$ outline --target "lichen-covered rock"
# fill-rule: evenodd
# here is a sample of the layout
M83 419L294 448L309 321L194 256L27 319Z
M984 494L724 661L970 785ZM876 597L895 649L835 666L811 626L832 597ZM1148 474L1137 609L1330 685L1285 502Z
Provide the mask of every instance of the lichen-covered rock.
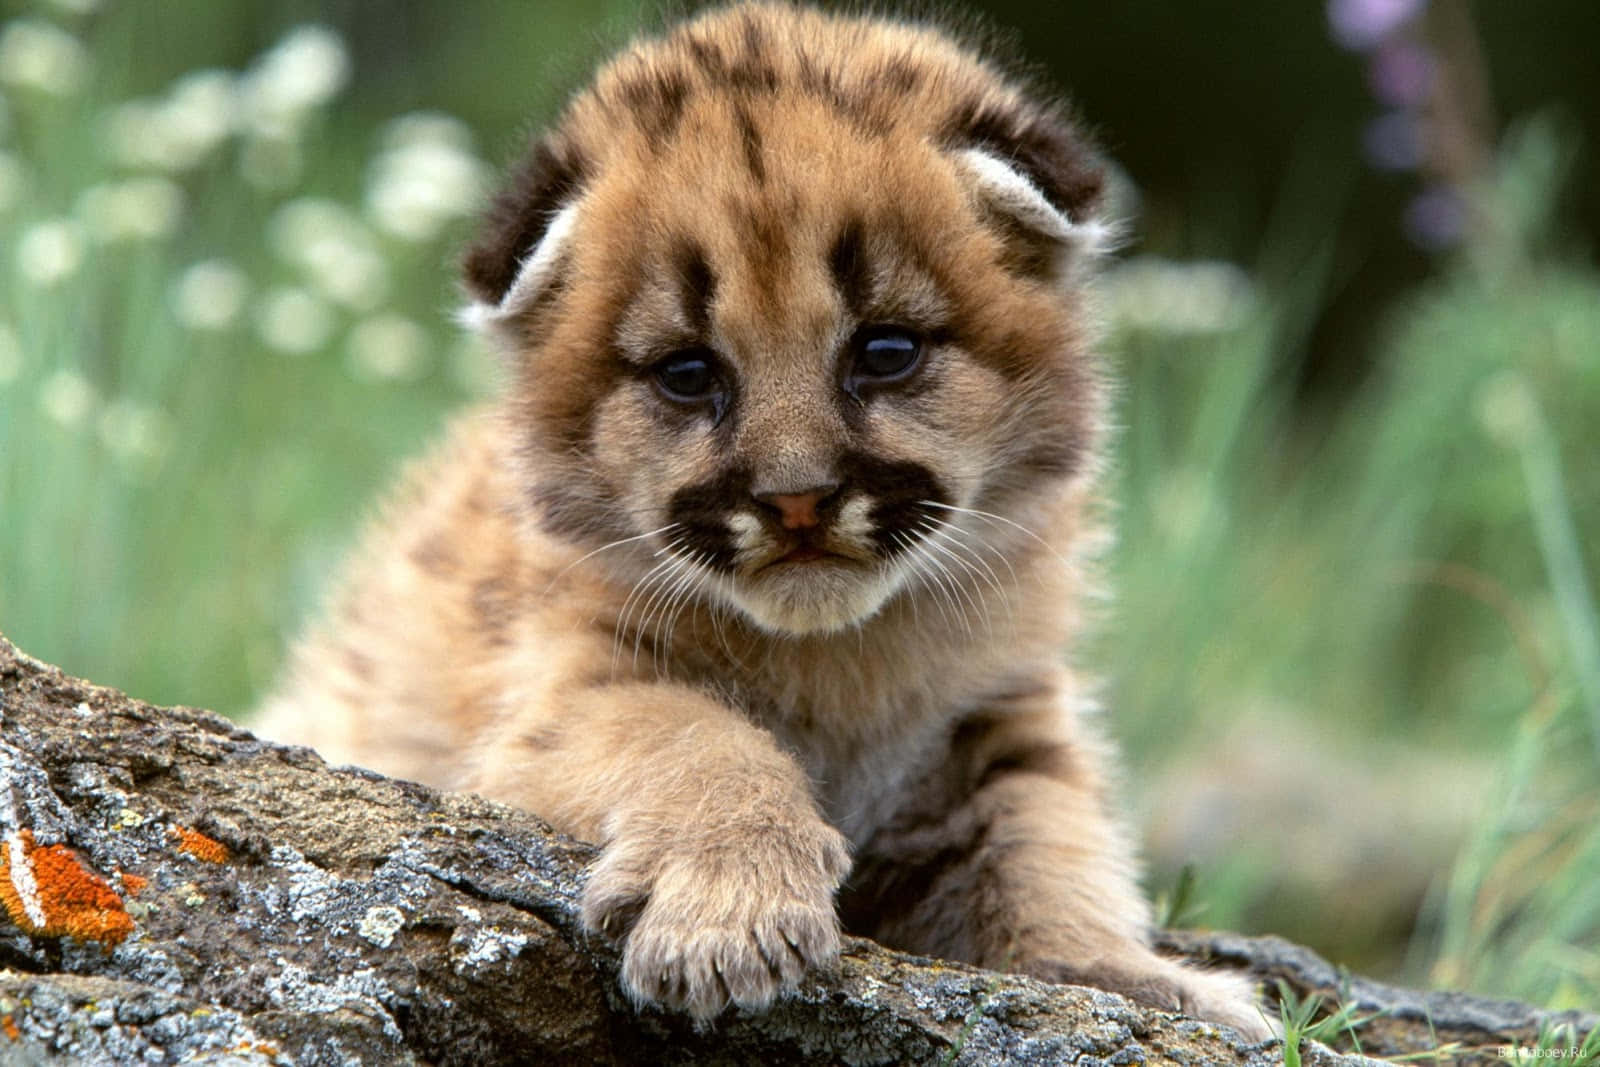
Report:
M835 973L815 976L767 1014L732 1013L702 1033L681 1018L633 1008L619 996L614 948L581 932L576 899L592 849L552 833L535 818L489 802L326 765L311 752L263 742L223 718L196 709L158 709L73 679L18 652L0 640L0 1063L173 1063L194 1058L217 1064L787 1063L902 1064L1267 1064L1282 1060L1275 1042L1253 1047L1217 1027L1137 1007L1119 997L903 956L860 941L851 943ZM1320 960L1287 961L1280 952L1263 969L1308 989L1325 980ZM1250 941L1222 939L1183 947L1248 967ZM1528 1013L1497 1040L1530 1040L1540 1017ZM1361 1063L1308 1047L1307 1064Z

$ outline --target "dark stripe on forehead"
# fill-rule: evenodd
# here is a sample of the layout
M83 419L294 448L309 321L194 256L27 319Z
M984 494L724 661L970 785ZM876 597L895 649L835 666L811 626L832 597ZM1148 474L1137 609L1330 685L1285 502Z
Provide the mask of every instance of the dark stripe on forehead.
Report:
M746 165L757 185L763 185L766 180L766 170L763 158L763 143L761 135L746 107L737 103L734 108L734 116Z
M802 53L797 58L797 77L801 90L820 99L840 117L848 122L861 134L877 138L886 137L894 124L882 106L875 107L867 89L859 85L847 90L836 71L819 65L810 55Z
M710 308L715 297L716 279L702 248L691 239L684 238L677 247L674 266L682 309L696 341L705 342L710 336Z
M675 136L683 115L689 91L688 81L680 72L672 71L658 73L653 71L633 78L623 83L619 91L623 103L646 136L652 149L659 152L667 146Z
M829 266L833 281L845 306L854 317L861 318L870 295L871 276L865 253L864 226L859 217L850 216L839 229L829 254Z
M703 74L711 88L729 88L746 92L774 92L779 88L780 79L777 71L760 49L747 46L737 55L729 57L715 41L691 36L686 43L692 59Z

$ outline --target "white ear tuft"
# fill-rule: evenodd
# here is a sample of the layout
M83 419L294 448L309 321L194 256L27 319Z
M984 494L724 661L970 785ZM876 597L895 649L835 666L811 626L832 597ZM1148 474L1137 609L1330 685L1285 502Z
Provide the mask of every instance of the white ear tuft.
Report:
M523 260L512 283L497 304L474 300L458 314L458 320L465 326L476 331L493 333L507 326L518 313L532 306L547 288L558 271L575 227L578 204L567 204L551 221L539 243Z
M1074 220L1051 204L1035 184L999 157L983 150L966 149L956 153L957 163L973 183L976 193L986 204L1018 223L1029 232L1061 244L1064 251L1070 254L1091 255L1109 250L1114 238L1114 228L1099 219Z

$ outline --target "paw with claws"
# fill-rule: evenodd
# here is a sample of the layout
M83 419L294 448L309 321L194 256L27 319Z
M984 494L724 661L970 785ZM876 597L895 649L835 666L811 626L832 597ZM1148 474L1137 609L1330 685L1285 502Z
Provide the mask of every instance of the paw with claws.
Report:
M610 842L592 870L581 901L584 925L623 943L622 983L631 999L685 1012L701 1023L715 1017L731 1003L747 1009L764 1009L778 993L794 988L808 970L829 967L839 956L840 934L832 896L850 866L844 838L817 818L804 825L769 826L750 835L656 828L649 832L620 833Z

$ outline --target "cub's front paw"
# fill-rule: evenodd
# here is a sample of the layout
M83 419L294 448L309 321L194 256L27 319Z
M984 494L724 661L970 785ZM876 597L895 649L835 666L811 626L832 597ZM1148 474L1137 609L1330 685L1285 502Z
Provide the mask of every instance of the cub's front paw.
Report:
M793 988L807 969L831 965L839 954L840 934L832 896L850 866L843 836L819 821L813 827L772 829L758 836L718 839L713 834L622 834L612 841L592 870L581 900L584 924L623 942L622 982L628 995L638 1003L655 1003L705 1021L719 1014L730 1002L746 1008L765 1009L779 991Z
M1276 1036L1276 1028L1267 1018L1259 1004L1252 983L1241 975L1195 969L1156 955L1141 946L1129 953L1128 958L1103 960L1087 966L1074 967L1050 962L1027 970L1051 981L1094 987L1118 993L1147 1006L1182 1014L1233 1027L1249 1040L1258 1042Z

